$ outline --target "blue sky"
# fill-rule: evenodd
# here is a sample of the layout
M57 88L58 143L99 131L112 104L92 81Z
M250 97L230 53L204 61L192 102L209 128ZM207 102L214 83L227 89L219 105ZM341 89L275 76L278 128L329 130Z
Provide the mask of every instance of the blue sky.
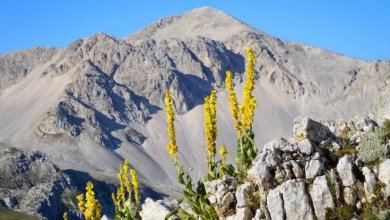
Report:
M8 52L38 46L49 46L64 47L76 39L85 37L98 32L104 32L120 38L127 36L159 18L175 14L203 6L211 6L220 9L261 30L279 38L286 40L305 43L334 51L361 59L375 59L390 60L390 0L379 1L355 0L306 0L298 1L286 0L282 1L270 0L141 0L67 0L60 1L48 0L0 0L0 53Z

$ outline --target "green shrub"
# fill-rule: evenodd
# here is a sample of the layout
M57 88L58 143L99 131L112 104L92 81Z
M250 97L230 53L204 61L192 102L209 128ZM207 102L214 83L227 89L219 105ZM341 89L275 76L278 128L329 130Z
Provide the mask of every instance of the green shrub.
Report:
M361 137L361 141L359 145L358 155L362 160L365 164L370 164L374 163L378 161L382 158L386 156L387 150L387 148L381 136L382 131L378 129L377 131L365 134Z

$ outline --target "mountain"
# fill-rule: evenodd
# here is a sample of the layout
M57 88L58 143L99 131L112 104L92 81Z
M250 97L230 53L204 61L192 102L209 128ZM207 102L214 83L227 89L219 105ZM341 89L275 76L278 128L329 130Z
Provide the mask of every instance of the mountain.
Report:
M257 73L255 95L259 104L256 111L254 132L258 149L269 139L281 136L291 136L290 129L296 116L302 115L323 119L351 118L373 113L377 116L390 117L390 61L363 61L311 46L281 40L258 30L214 8L204 7L171 17L164 18L121 40L103 33L77 40L65 48L48 48L42 47L0 55L0 144L1 149L11 146L27 151L38 150L47 154L48 158L62 169L71 169L89 173L98 179L114 181L119 163L124 159L129 159L130 163L139 173L142 183L169 194L177 189L177 179L174 167L166 149L167 139L163 97L168 88L173 91L177 114L177 138L180 161L199 178L204 168L204 149L202 105L203 99L214 87L218 92L218 144L226 143L231 153L235 148L235 135L224 87L225 71L229 69L233 71L236 90L240 96L245 68L245 47L252 47L255 52L257 63L255 69Z

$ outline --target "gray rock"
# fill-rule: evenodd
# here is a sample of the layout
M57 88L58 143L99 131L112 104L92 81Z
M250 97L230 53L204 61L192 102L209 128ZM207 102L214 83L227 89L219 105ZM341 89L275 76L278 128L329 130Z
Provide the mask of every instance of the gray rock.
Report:
M280 220L281 220L285 219L284 212L284 205L282 195L279 190L280 189L272 189L274 190L270 190L267 196L267 205L268 209L271 219Z
M234 218L234 220L251 220L253 216L253 214L250 209L249 207L244 207L242 208L237 208L236 210L236 214Z
M262 189L260 190L265 190L269 189L272 185L272 178L271 171L276 169L282 167L282 163L283 159L282 159L280 150L270 147L263 149L263 150L256 158L253 162L252 166L247 173L248 179L252 180L256 184Z
M0 206L4 206L8 208L12 209L17 205L17 201L16 198L11 198L7 197L5 198L0 200Z
M233 193L232 192L228 192L223 198L220 205L220 211L224 213L224 212L228 210L234 201L235 198Z
M282 195L285 213L286 220L299 219L313 219L313 217L308 195L306 193L305 184L303 179L296 179L292 180L289 180L278 186L275 190L279 191ZM280 200L277 199L277 193L274 191L270 198L276 198L270 201L276 201L276 203L280 203ZM269 213L273 212L271 206L267 204ZM279 214L274 213L274 215L280 216L280 212ZM268 197L267 202L268 204Z
M294 136L302 136L307 138L315 143L319 144L321 141L325 140L330 137L333 137L333 135L330 131L329 128L316 121L313 120L307 117L298 117L294 119L294 125L293 130Z
M299 152L300 152L305 155L311 155L314 150L313 146L310 140L306 138L298 142L298 146Z
M70 185L69 177L65 174L55 165L49 160L42 153L38 152L27 153L14 148L10 148L0 153L0 189L9 192L3 200L7 207L17 209L24 212L37 215L44 219L56 219L63 215L60 213L63 205L61 199L61 195L66 187ZM0 201L2 196L0 192Z
M342 182L343 186L347 187L348 186L352 186L356 181L355 174L354 176L353 169L353 159L351 156L345 155L340 159L339 160L337 166L337 171Z
M313 204L314 210L315 210L315 214L318 220L325 220L326 209L329 208L333 208L335 207L332 195L327 184L327 181L325 176L320 176L316 177L311 188L310 193Z
M389 185L390 183L390 159L386 159L380 164L379 169L378 179L383 183L386 183L384 184Z
M281 151L281 152L285 152L289 153L296 152L297 150L297 146L295 143L291 143L285 139L283 138L279 138L271 141L266 144L265 144L263 149L277 149Z
M253 194L254 190L254 189L251 183L249 182L245 182L245 183L239 186L236 191L236 198L237 202L236 207L241 208L250 206L250 196Z
M351 206L355 206L357 202L357 197L356 193L354 189L350 187L345 187L343 192L344 196L344 200L346 204Z
M308 195L306 194L305 183L301 180L290 180L285 182L284 186L280 189L283 195L284 207L286 214L286 220L293 219L313 219L313 217Z
M261 220L261 213L260 209L256 209L255 214L255 216L251 219L254 220Z
M379 167L379 171L378 178L381 182L386 184L386 186L385 190L386 196L390 196L390 159L387 159L381 163Z
M363 174L365 178L364 187L366 197L369 202L376 196L374 193L374 188L377 182L377 179L373 171L372 171L367 167L363 167L362 170Z
M305 175L303 170L296 161L292 160L291 159L290 163L292 167L293 172L296 178L303 178L304 176Z
M322 172L324 169L323 163L318 159L312 159L308 162L306 162L305 170L306 178L307 179L313 179L317 176L322 174Z
M153 201L153 200L149 198L148 197L142 205L142 206L140 214L141 218L145 220L159 220L164 219L166 215L171 211L160 202Z
M8 88L18 82L25 78L34 68L44 64L49 61L57 54L60 52L60 49L55 48L43 47L36 47L36 48L10 53L4 55L0 55L0 89Z

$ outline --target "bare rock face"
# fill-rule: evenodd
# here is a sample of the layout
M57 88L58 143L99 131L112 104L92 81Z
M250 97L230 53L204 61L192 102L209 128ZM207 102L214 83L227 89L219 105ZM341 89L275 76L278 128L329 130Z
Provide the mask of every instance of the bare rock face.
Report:
M0 200L5 206L31 214L38 215L46 219L56 219L60 218L62 211L64 207L61 201L61 195L63 191L69 184L70 180L68 176L60 172L60 170L42 154L38 152L30 153L25 153L13 148L11 148L0 153L0 164L3 164L0 168Z
M56 48L38 47L32 49L1 55L0 56L0 89L7 88L20 81L31 72L31 70L38 66L42 65L51 60L60 50Z

